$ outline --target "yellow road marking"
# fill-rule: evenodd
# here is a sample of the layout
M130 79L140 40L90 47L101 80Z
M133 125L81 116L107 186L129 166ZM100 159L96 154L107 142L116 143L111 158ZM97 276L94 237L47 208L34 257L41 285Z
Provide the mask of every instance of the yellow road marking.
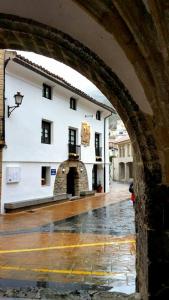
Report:
M120 241L106 242L95 243L83 244L78 244L62 246L55 246L51 247L37 248L19 249L9 250L0 250L0 254L15 253L31 252L38 251L58 250L61 249L78 248L87 247L102 246L106 246L116 244L126 244L131 243L135 244L135 240L131 240L133 239L129 240Z
M63 274L80 275L87 275L104 276L114 276L118 274L123 274L128 272L112 272L96 271L92 271L74 270L62 270L42 268L29 268L13 266L0 266L0 270L4 270L19 271L28 271L44 273L48 273Z

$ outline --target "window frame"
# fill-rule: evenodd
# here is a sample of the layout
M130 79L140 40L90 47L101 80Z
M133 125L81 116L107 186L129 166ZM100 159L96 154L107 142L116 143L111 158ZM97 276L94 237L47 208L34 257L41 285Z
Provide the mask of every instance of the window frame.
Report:
M52 132L52 122L42 119L41 124L41 144L51 144ZM48 132L48 137L45 137L45 130L49 131Z
M68 135L69 133L68 138L68 143L72 145L77 145L77 129L69 127L68 132L69 130ZM73 136L73 140L72 138ZM71 134L72 133L74 134Z
M49 166L41 166L41 186L50 186L51 178L51 167ZM45 175L44 177L43 170L45 170Z
M77 99L73 97L70 97L70 109L75 110L77 110Z
M100 133L96 132L95 133L95 149L99 149L101 147L100 144L101 143L100 136L101 136Z
M52 87L49 85L45 83L43 83L43 85L42 96L47 99L52 100Z
M96 120L99 120L100 122L101 118L101 112L102 111L98 110L96 112Z

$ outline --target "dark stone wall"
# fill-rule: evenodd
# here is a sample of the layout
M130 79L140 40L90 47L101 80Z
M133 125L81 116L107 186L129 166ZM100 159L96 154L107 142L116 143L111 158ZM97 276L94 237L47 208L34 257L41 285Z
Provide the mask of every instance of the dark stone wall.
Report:
M168 214L169 200L169 117L169 107L168 103L169 95L168 46L164 26L167 21L168 9L164 1L149 1L153 13L152 17L146 9L143 2L138 0L133 1L129 0L124 1L120 0L116 1L78 1L76 1L91 14L93 18L115 37L132 63L143 87L154 114L153 116L149 116L141 111L121 81L112 71L98 56L83 45L66 34L49 27L33 21L9 15L0 15L0 48L29 50L58 60L74 68L94 83L113 104L127 127L135 153L134 162L135 169L134 174L135 191L137 196L136 213L137 247L137 288L140 292L143 299L169 299L169 276L168 272L169 256ZM57 191L63 182L61 177L55 185ZM157 22L159 13L162 22Z

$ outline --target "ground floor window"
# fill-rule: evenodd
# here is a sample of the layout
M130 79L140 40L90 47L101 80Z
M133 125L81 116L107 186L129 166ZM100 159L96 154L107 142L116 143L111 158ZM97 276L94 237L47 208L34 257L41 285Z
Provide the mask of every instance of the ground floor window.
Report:
M50 167L42 166L41 169L41 185L50 185Z

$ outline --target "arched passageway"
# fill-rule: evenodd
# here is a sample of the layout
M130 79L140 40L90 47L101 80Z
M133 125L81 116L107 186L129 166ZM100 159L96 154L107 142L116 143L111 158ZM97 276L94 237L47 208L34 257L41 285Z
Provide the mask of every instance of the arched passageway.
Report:
M67 193L73 195L71 196L75 196L77 193L77 189L79 184L78 183L79 180L76 168L72 167L71 167L68 174L67 175Z
M1 1L0 8L1 16L0 20L1 38L0 44L1 48L19 49L36 52L59 60L72 67L84 75L94 83L114 105L125 124L130 136L135 155L134 160L134 171L135 191L137 196L136 213L137 241L137 288L141 293L143 299L152 299L156 298L163 299L163 294L168 295L168 270L169 254L167 248L169 241L166 233L168 229L169 195L168 189L169 185L168 142L169 129L168 110L169 79L168 60L168 7L164 1L136 1L118 1L109 2L87 1L57 1L58 8L53 6L57 2L51 1L50 12L48 1L42 1L42 6L30 11L30 1L7 1ZM3 117L3 88L0 92L1 106L1 117ZM1 53L1 62L5 59ZM3 74L3 66L0 71ZM157 268L159 276L157 277Z
M125 164L121 162L120 164L119 162L119 180L125 180Z
M132 162L128 162L127 164L126 162L126 179L127 181L132 180L133 176L133 163Z
M54 195L56 195L60 193L65 193L69 194L73 196L79 196L81 191L89 190L88 189L88 180L87 171L85 165L80 161L67 160L60 164L57 173L55 180L54 187Z

